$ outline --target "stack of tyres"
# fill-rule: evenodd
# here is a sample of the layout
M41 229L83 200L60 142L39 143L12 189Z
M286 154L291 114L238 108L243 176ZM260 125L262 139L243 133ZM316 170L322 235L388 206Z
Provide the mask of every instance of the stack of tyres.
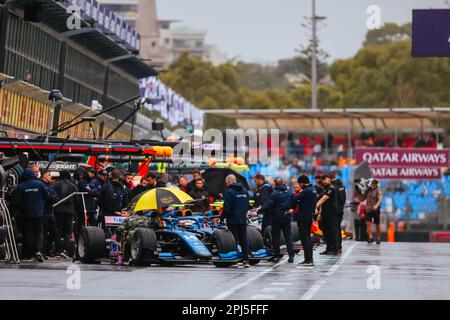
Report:
M7 236L7 230L5 226L0 226L0 261L2 261L6 259L6 248L5 244Z

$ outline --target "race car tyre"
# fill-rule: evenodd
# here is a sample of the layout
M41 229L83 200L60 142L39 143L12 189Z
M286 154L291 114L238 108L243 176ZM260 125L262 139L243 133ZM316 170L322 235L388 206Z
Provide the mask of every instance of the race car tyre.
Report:
M233 235L230 230L221 229L217 229L213 231L214 240L215 238L218 253L226 254L232 251L236 251L236 242Z
M82 263L91 263L100 258L104 257L106 253L106 238L103 229L96 227L91 227L84 227L81 229L78 241L77 250L79 258Z
M264 241L262 235L260 231L254 227L248 226L247 229L247 237L249 249L251 251L257 251L259 250L264 249ZM249 262L250 265L255 265L259 263L261 261L258 259L250 259Z
M157 248L157 239L155 231L153 229L145 228L137 228L134 232L132 237L130 241L130 251L131 261L133 265L142 265L146 259L153 257L154 253Z
M263 249L264 249L264 241L262 236L259 230L254 227L248 225L247 230L247 238L250 252L251 251L257 251Z
M5 243L7 235L7 230L5 226L0 226L0 245L3 245Z
M4 245L0 245L0 261L2 261L6 259L6 247Z
M292 240L294 243L300 241L300 235L297 223L295 222L291 222L291 228Z
M237 250L236 242L233 235L230 230L221 229L217 229L213 231L213 236L215 240L218 253L222 253L225 254ZM231 266L235 264L234 262L213 262L214 265L219 268L226 268Z

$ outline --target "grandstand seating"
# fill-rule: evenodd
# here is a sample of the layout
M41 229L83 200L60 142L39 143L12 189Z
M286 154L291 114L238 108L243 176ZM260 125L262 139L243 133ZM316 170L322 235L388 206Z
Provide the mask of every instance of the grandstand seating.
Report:
M450 175L444 175L442 179L437 181L381 181L381 187L383 191L384 197L382 205L382 211L392 213L394 218L400 220L407 219L409 214L409 220L425 220L437 214L440 209L439 204L443 197L450 197ZM297 176L302 173L294 170L286 169L281 165L279 170L274 166L270 166L266 164L249 165L249 171L244 174L254 188L252 178L256 173L260 173L270 178L274 178L281 175L286 181L291 181L292 176ZM353 167L347 165L342 167L332 166L315 166L316 173L332 171L337 170L339 179L343 181L348 191L351 189ZM311 172L312 167L311 162L306 162L303 168L304 172ZM311 173L309 178L313 179ZM348 199L352 199L349 194Z

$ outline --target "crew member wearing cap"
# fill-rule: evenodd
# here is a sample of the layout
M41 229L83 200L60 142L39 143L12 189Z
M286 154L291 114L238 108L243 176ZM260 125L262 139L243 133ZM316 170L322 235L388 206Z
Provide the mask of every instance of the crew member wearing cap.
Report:
M311 228L317 200L317 192L310 182L308 176L303 175L298 178L298 182L302 190L295 198L298 206L298 213L294 214L294 218L297 223L304 254L304 261L299 264L302 266L314 266L313 257L313 251L311 239Z
M106 170L102 169L98 171L96 180L98 181L100 188L108 181L108 172Z
M319 253L322 255L335 255L339 254L338 247L338 222L337 199L337 192L336 188L332 185L331 181L331 175L323 175L323 185L324 189L323 194L316 204L316 213L321 224L321 229L323 232L326 243L326 251Z
M80 192L88 193L84 197L84 202L85 208L88 218L88 224L91 226L98 226L97 213L98 207L97 203L97 199L100 193L100 185L98 180L94 179L96 171L92 167L86 171L81 171L82 175L83 175L83 179L79 181L78 185L77 185Z

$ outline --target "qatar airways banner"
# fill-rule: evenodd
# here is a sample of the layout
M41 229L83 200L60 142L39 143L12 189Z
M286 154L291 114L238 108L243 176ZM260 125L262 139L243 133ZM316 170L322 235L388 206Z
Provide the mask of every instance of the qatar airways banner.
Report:
M448 150L424 149L385 148L356 148L356 160L357 164L367 161L371 170L373 177L379 179L406 180L430 180L441 179L442 175L441 168L448 167Z
M387 148L356 148L356 162L361 163L367 161L371 167L418 167L437 168L448 167L448 150L424 149Z
M438 180L442 177L440 168L413 167L371 167L371 171L374 178L379 179L385 180L389 179L394 180Z

